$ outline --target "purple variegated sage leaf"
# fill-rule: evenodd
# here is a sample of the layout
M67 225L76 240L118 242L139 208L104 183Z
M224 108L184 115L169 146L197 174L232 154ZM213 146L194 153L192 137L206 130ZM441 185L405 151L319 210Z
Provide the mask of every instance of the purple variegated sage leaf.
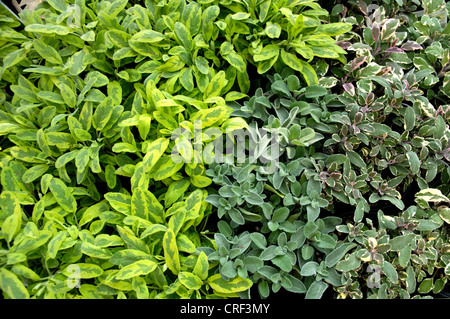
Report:
M423 48L420 44L415 41L406 41L401 47L404 51L408 51L419 50L423 49Z
M352 96L355 96L355 88L353 84L351 83L345 83L343 86L344 90Z

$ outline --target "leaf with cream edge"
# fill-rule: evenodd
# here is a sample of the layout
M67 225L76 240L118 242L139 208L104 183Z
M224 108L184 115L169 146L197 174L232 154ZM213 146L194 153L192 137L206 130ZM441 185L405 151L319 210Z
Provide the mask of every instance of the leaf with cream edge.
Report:
M216 274L208 278L207 282L215 292L225 294L231 294L245 291L249 289L253 284L251 280L246 278L236 277L228 281L222 278L221 274Z

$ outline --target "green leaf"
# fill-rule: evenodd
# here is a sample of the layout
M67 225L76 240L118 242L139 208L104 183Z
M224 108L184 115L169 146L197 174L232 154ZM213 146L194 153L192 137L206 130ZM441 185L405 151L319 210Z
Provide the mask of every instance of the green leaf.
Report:
M406 152L406 156L408 160L410 169L413 174L418 174L420 171L420 161L418 156L415 152L411 151Z
M55 259L58 252L61 246L64 241L68 236L68 235L67 231L57 232L56 234L50 241L48 244L48 248L47 253L48 258Z
M433 203L444 202L449 203L450 199L444 195L442 193L439 189L428 188L420 190L416 195L415 195L417 199L420 199L426 202L435 202Z
M187 51L191 51L193 48L193 43L191 34L188 28L182 23L177 21L174 25L174 32L178 41L185 47Z
M170 229L168 229L164 235L163 240L163 242L164 256L167 267L176 275L180 272L180 262L178 249L174 232Z
M47 44L41 40L35 39L33 42L33 46L36 51L43 58L47 61L54 64L58 65L62 65L63 61L59 53L51 46Z
M103 130L106 126L110 119L113 112L112 98L108 96L108 97L99 104L96 109L93 115L92 122L93 127L99 131Z
M327 288L328 288L328 284L322 281L314 281L310 286L307 291L305 297L305 299L320 299Z
M124 10L127 4L128 4L128 0L113 0L115 1L107 2L107 4L101 12L108 16L110 19L114 19L119 13L124 12Z
M303 71L303 65L301 60L295 55L291 53L287 52L283 49L281 49L281 58L284 63L291 68L295 70L300 72Z
M54 177L51 180L49 184L49 188L54 197L57 202L65 211L75 213L77 209L77 205L76 201L74 197L71 193L69 189L64 182L59 179Z
M192 70L191 66L190 68L185 68L180 71L180 76L179 78L180 82L185 89L190 92L193 91L194 87L194 83L192 71Z
M202 128L209 127L213 125L215 123L221 120L225 120L228 116L229 112L226 107L221 106L217 106L212 108L200 110L194 115L191 118L192 121L198 121L198 123L200 123Z
M180 179L182 180L175 181L170 184L165 195L164 201L164 205L167 209L169 207L179 199L185 192L189 186L191 182L187 179Z
M433 278L425 278L421 283L418 288L417 291L422 294L424 294L428 293L432 290L434 286L433 282Z
M187 289L192 290L197 290L201 288L203 284L203 281L196 275L192 273L184 271L183 271L178 274L178 278L180 281Z
M113 192L109 192L104 195L105 198L113 208L117 211L126 215L132 214L131 213L131 196L126 194Z
M144 277L133 277L132 282L132 287L135 292L138 299L149 299L149 293L146 281Z
M229 62L231 66L235 67L239 72L244 73L246 72L246 63L243 57L233 50L229 53L225 55L222 55L225 60Z
M125 266L121 269L119 271L114 277L118 280L124 280L132 278L138 276L146 275L152 272L156 269L158 265L155 261L147 260L143 259L145 260L139 260L131 264Z
M349 250L353 249L357 245L354 243L343 243L337 247L331 252L326 256L325 261L327 267L331 267L335 266L337 262L339 262L342 258Z
M23 283L14 273L10 271L5 268L0 268L0 288L9 298L14 299L27 299L30 297L29 293Z
M6 55L3 59L3 69L7 69L12 67L17 64L23 60L27 57L25 49L19 49L11 52Z
M148 219L149 214L149 210L151 203L151 199L148 190L139 188L136 188L133 193L132 195L131 202L131 215L137 216L146 220Z
M416 285L417 281L416 276L414 272L413 268L411 265L407 265L409 266L406 269L406 276L407 274L406 283L406 288L408 293L414 293L416 289Z
M319 25L314 32L319 34L321 33L325 34L329 36L335 36L343 34L352 30L352 25L346 23L336 22L338 23L333 23L323 24Z
M325 58L330 58L335 59L339 58L339 53L337 53L335 49L334 51L332 46L328 47L322 46L309 46L309 49L311 49L313 55L318 57Z
M311 85L305 88L305 96L308 98L317 98L326 95L328 92L329 91L325 88L321 86L317 85Z
M280 25L277 23L273 23L269 21L266 24L265 32L268 37L274 39L276 39L280 37L282 29Z
M39 24L30 24L25 27L25 31L35 33L54 35L55 34L63 36L68 34L71 32L69 28L61 25L55 25L45 24L47 25Z
M356 252L355 252L348 255L345 259L341 260L336 264L335 269L342 272L346 272L357 269L360 265L361 264L361 260L357 257L356 256Z
M318 77L314 69L309 63L302 60L299 60L302 67L300 71L308 86L309 85L313 85L318 84Z
M213 77L209 83L203 95L203 99L206 100L211 97L220 96L221 96L221 92L224 87L226 86L227 82L225 72L222 70L215 75Z
M99 265L88 263L76 263L74 264L70 264L61 272L65 275L69 277L70 276L79 276L80 279L86 279L95 278L100 276L103 274L103 270Z
M130 41L140 43L150 43L150 44L159 42L165 39L165 35L159 32L152 30L142 30L132 36L129 40ZM126 41L122 42L117 42L116 40L116 43L120 43L123 47L129 44ZM126 40L126 35L124 38L122 35L122 39Z
M381 268L383 272L393 284L396 284L398 281L398 275L396 270L394 266L390 263L385 260L381 266Z
M32 279L30 280L36 281L40 280L40 276L35 272L29 268L21 264L15 264L11 269L14 273L25 278Z
M209 74L209 64L207 60L203 57L201 56L197 56L194 60L195 65L200 73L207 75Z
M190 181L195 187L202 188L209 186L212 182L212 181L209 177L197 175L193 175L192 177L191 175Z
M154 181L159 181L170 177L180 170L184 165L184 163L182 162L175 163L172 158L171 156L166 156L161 158L158 162L158 167L153 176Z
M275 57L278 57L280 50L279 46L270 44L265 46L264 47L259 54L255 54L252 59L256 62L265 61L271 59Z
M405 123L404 126L406 131L411 131L415 126L415 113L414 108L413 108L410 106L408 106L405 111L404 119Z
M101 248L94 244L87 242L83 242L81 246L81 252L84 254L89 256L93 258L105 259L109 259L112 255L112 254L109 250Z
M291 259L286 255L279 255L281 256L277 256L272 259L271 260L272 263L280 268L281 270L289 273L292 269Z
M250 237L253 242L258 248L262 249L266 249L267 241L264 235L260 233L256 232L250 234Z
M360 155L354 151L347 151L346 153L351 163L361 168L366 168L366 164Z
M216 274L210 277L206 280L213 290L218 293L229 294L241 292L248 290L253 284L250 279L246 279L239 277L237 277L228 281L224 280L221 276L221 274Z
M182 227L185 221L186 213L187 212L183 209L181 209L171 216L168 223L168 227L172 230L175 236L177 235L179 231Z
M88 53L84 50L81 50L72 55L67 61L64 66L64 70L68 69L68 73L74 76L78 75L85 70L88 65L87 60Z
M169 144L169 139L165 138L158 138L149 144L146 149L146 153L143 159L143 163L144 169L146 172L150 171L153 167L158 161L164 153L167 148Z
M124 242L126 246L130 249L139 250L145 253L149 254L149 248L146 243L142 240L136 237L132 231L127 227L125 226L123 227L119 225L117 225L117 230L120 236Z
M432 220L421 219L418 224L417 226L417 230L420 231L430 231L438 228L443 224Z
M301 272L299 273L303 276L312 276L316 275L319 265L317 262L313 261L310 261L306 263L301 267Z
M124 249L116 252L110 257L109 262L115 265L118 265L123 267L131 264L137 261L142 260L148 260L152 257L150 255L140 250L130 249Z
M389 243L391 246L391 250L396 251L398 251L402 249L406 246L410 245L413 241L416 235L411 233L409 234L407 234L394 237L395 238L390 239Z
M69 86L64 83L60 83L62 84L59 84L60 93L64 101L69 107L73 108L76 106L77 100L76 96L74 92Z
M168 228L166 226L157 224L152 224L152 225L147 227L141 234L140 238L143 239L156 233L161 232L166 232Z
M205 253L206 252L201 251L199 255L193 270L192 273L199 277L201 280L205 280L208 278L208 274L209 266L208 259Z

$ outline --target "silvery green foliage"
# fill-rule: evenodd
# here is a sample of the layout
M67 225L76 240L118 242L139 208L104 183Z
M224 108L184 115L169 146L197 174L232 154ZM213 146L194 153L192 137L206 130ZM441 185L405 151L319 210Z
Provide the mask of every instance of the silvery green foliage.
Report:
M296 228L289 226L289 220L300 226L308 244L297 248L298 273L293 276L303 281L308 291L324 292L322 283L312 284L307 275L311 274L318 279L328 276L326 282L335 286L341 297L405 297L417 292L411 287L404 291L391 286L403 270L387 254L390 237L395 244L402 236L393 225L386 229L385 220L395 220L402 225L402 217L389 217L379 210L379 225L375 226L370 217L387 203L392 209L403 211L406 207L403 194L412 187L424 190L436 185L447 193L449 151L448 105L434 104L442 98L442 92L435 96L428 90L436 73L414 66L414 55L425 51L422 40L412 39L406 32L398 19L388 18L384 7L378 7L370 17L360 17L366 23L359 34L345 35L340 38L342 46L356 54L342 69L317 63L317 68L323 70L323 83L328 85L302 87L302 81L289 72L270 76L266 89L258 89L255 94L242 103L232 102L233 114L257 123L265 129L279 134L281 154L277 172L269 175L261 174L256 165L250 179L265 183L263 193L267 194L262 205L253 206L243 201L240 223L229 222L234 235L239 237L241 226L247 230L256 227L262 231L265 237L283 241L279 231L286 233L287 243L300 238L289 234ZM344 236L341 240L331 234L319 232L320 244L313 245L315 232L338 202L356 207L350 217L355 225L354 232L364 234L355 242L345 226L336 224L337 228ZM273 289L284 287L281 274L289 268L286 262L257 271L252 280L263 280L258 284L260 295L265 296L270 286L266 278L275 278L280 281L272 281ZM368 260L374 263L368 270L378 271L386 277L376 292L369 292L367 282L348 279L354 277L367 278L363 273L369 268L360 266ZM417 230L437 229L445 224L446 217L433 211L416 223L422 224ZM237 176L225 173L220 164L206 173L214 180L225 180L233 184ZM228 261L221 272L224 276L233 274L243 263ZM425 275L419 271L409 275L409 281L423 282ZM447 238L444 229L441 241L428 244L441 247ZM425 293L430 280L426 280L418 293ZM435 292L443 288L444 279L437 283ZM246 219L244 211L258 215ZM357 21L358 17L348 17L346 22ZM439 51L434 44L428 53ZM272 268L285 266L276 274ZM230 221L224 208L224 221ZM441 263L444 267L448 261L446 256ZM445 31L440 42L446 43ZM406 263L402 252L402 266ZM323 256L323 260L316 259L316 255ZM249 249L239 260L244 260ZM340 78L340 84L332 78ZM428 216L436 222L427 221ZM413 205L409 211L417 209ZM380 238L375 242L372 237Z

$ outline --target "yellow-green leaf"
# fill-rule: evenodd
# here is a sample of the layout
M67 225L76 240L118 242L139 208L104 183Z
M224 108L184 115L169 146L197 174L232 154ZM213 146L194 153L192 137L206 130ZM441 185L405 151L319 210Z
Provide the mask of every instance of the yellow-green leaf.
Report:
M145 260L140 260L128 265L124 267L116 274L115 278L119 280L123 280L138 276L145 275L155 270L158 264L154 261L143 259Z
M106 126L110 119L113 111L112 98L108 96L107 98L98 105L93 115L92 122L93 127L99 131L100 131Z
M143 159L143 163L144 169L147 172L151 170L151 169L158 161L164 153L168 146L170 141L166 138L158 138L149 144L146 149L146 154Z
M135 292L138 299L149 299L149 292L146 281L144 277L133 277L132 280L132 287Z
M229 110L225 107L221 106L217 106L212 108L200 110L190 119L193 121L199 121L199 124L200 122L202 128L208 127L219 121L223 121L229 117Z
M178 279L180 280L181 284L185 286L187 289L192 290L197 290L201 288L203 284L203 281L196 275L192 273L183 271L178 274Z
M112 253L108 250L97 246L91 243L87 242L83 242L81 246L81 252L84 254L93 258L105 259L109 259L112 255Z
M47 61L51 63L59 65L63 62L61 57L57 51L51 46L45 43L45 42L41 40L35 39L33 42L33 46L37 53Z
M254 55L253 58L255 62L258 62L268 60L278 56L280 51L279 48L281 48L277 45L274 45L270 44L268 45L267 45L262 49L260 53Z
M23 60L27 58L27 53L24 48L12 51L5 56L3 58L3 69L11 68L12 67Z
M48 244L47 254L48 258L55 259L58 252L61 246L64 241L68 236L68 232L67 231L63 231L55 234L55 235L50 241Z
M168 229L164 235L163 240L164 257L167 266L173 273L177 275L180 271L180 264L179 253L178 248L176 242L176 238L174 232L170 229Z
M212 181L209 177L200 175L192 175L190 178L191 183L196 187L201 188L203 188L209 186L212 182Z
M98 277L102 275L103 274L103 270L99 265L87 263L74 263L76 264L71 264L69 265L62 271L64 275L69 276L76 277L78 276L80 280L81 279L88 279Z
M151 253L150 252L149 248L146 243L142 240L136 237L132 231L126 226L122 227L118 225L117 224L117 229L118 231L120 236L128 248L131 249L139 250L147 254Z
M74 92L68 85L64 83L59 83L58 86L60 90L60 93L64 101L69 107L73 108L75 107L77 102L77 98Z
M240 72L242 73L246 72L246 64L244 58L235 51L234 50L229 53L225 55L223 55L223 58L227 61Z
M22 264L15 264L11 269L14 273L21 276L25 278L32 279L30 280L36 281L40 280L40 276L35 272L31 269L27 267Z
M221 92L222 90L226 85L228 81L226 80L226 76L225 72L222 70L215 75L213 77L209 83L206 90L203 95L203 99L206 100L211 97L217 96L221 96Z
M317 33L321 33L325 34L329 36L335 36L348 32L352 29L352 25L346 23L336 22L338 23L333 23L323 24L319 25L315 31Z
M142 43L154 43L162 41L165 37L165 35L159 32L152 30L142 30L131 37L131 41Z
M164 156L166 157L162 157L158 163L160 165L156 171L153 177L153 179L157 181L165 179L170 177L180 170L183 167L184 163L182 162L176 163L173 161L171 156Z
M70 29L68 27L60 25L56 25L46 24L48 25L40 24L30 24L25 27L25 31L30 32L43 34L47 34L54 35L54 34L61 35L66 35L70 33Z
M57 178L52 178L49 184L49 188L54 197L57 202L65 211L70 212L76 212L77 208L77 204L75 198L71 193L69 189L64 182Z
M309 85L316 85L318 82L318 78L316 73L313 67L308 63L302 60L300 60L301 66L302 64L302 69L300 72L303 76L308 86Z
M186 211L184 209L180 209L182 210L179 210L174 214L170 217L168 224L169 229L171 229L175 235L176 236L183 225L185 220L186 215Z
M301 71L300 72L303 70L303 66L300 59L295 55L291 53L287 52L283 49L281 51L281 58L284 63L291 68L297 71Z
M199 256L198 255L197 261L192 272L200 278L200 279L205 280L208 278L208 274L209 266L208 259L205 253L205 252L202 251Z
M189 186L191 182L187 179L180 179L182 180L175 181L169 185L168 189L165 195L164 202L164 206L167 208L171 206L174 203L182 196Z
M221 274L216 274L210 277L209 277L207 281L211 287L215 292L228 294L231 293L235 293L245 291L251 287L253 283L250 279L245 279L240 277L236 277L228 281L227 281L221 277Z
M174 32L179 43L182 44L187 51L191 51L193 47L193 43L191 34L188 28L182 23L177 21L174 25Z
M4 268L0 268L0 288L6 295L12 299L27 299L30 297L28 292L22 281L12 272Z

